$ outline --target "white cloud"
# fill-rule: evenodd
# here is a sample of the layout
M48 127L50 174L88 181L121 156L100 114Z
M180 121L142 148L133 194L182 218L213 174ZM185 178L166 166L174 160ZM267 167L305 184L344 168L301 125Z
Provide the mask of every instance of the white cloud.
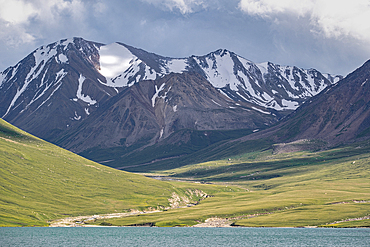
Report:
M37 13L37 10L29 3L27 3L21 0L14 0L10 1L6 0L0 0L0 18L7 22L15 24L18 23L22 23L26 21L31 16Z
M274 16L281 13L294 13L298 15L298 16L302 16L306 14L309 9L312 9L313 1L309 0L302 0L298 1L294 0L278 0L280 1L272 0L241 0L239 5L242 10L252 15L258 15L267 18Z
M69 1L65 0L35 0L31 1L23 0L0 0L0 19L7 22L14 24L26 23L30 18L34 18L42 20L48 19L49 21L55 19L61 12L65 11L69 11L72 15L76 16L80 14L81 8L83 8L83 3L79 0L73 0Z
M179 10L182 14L185 14L192 13L200 8L206 8L207 4L202 0L141 0L143 1L157 6L164 7L170 10L170 11L174 11L175 9Z
M273 21L279 21L280 18L286 18L287 14L296 18L303 17L308 17L312 32L323 34L327 37L333 38L341 38L346 37L355 38L362 41L370 41L370 2L367 0L353 0L349 1L345 0L302 0L298 1L292 0L240 0L239 5L240 9L250 15L260 16L261 17Z
M105 3L101 0L100 0L94 4L93 7L95 14L101 15L105 13L106 12L108 8Z
M63 16L69 15L68 16L75 20L79 20L83 19L84 13L84 4L79 0L4 0L0 0L0 40L6 44L12 46L18 46L27 43L33 42L39 34L35 33L36 29L27 27L31 21L42 23L42 26L47 26L51 27L59 23Z
M0 40L4 42L6 44L12 47L16 47L23 44L33 42L35 39L32 35L28 33L26 29L20 25L13 24L8 22L5 22L0 20Z

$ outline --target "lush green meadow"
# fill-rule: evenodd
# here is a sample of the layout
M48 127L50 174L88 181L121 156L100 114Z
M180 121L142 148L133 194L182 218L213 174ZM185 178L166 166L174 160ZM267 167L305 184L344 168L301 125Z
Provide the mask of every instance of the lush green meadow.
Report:
M104 214L129 211L133 209L141 210L162 209L162 212L95 221L91 224L113 225L192 226L214 217L227 218L236 226L255 226L291 227L312 226L345 227L369 227L368 220L361 220L330 224L337 221L368 216L370 211L370 144L366 142L320 152L299 152L280 154L274 154L273 148L256 150L226 159L184 166L170 170L165 170L144 175L162 177L162 181L127 172L117 170L95 163L29 135L0 120L0 226L47 226L49 221L70 216ZM194 206L163 210L169 206L169 200L175 192L180 198L187 198L196 203L201 198L194 195L190 196L189 191L202 190L210 196ZM189 204L183 199L182 205Z
M193 183L180 187L176 187L170 183L147 178L143 176L117 170L90 161L65 150L36 138L0 120L0 226L48 226L48 221L71 216L102 214L128 211L132 209L145 210L169 206L169 200L174 192L180 196L187 196L186 191L196 189ZM192 200L196 201L200 198L193 196Z
M228 159L196 164L161 172L155 176L163 176L163 178L215 184L224 188L224 192L218 191L195 207L173 210L157 214L108 220L109 224L116 225L126 225L150 223L157 226L192 225L212 217L229 218L237 226L247 226L260 227L264 226L279 227L324 226L336 221L367 216L370 212L370 155L368 142L321 152L302 152L274 155L272 149L261 152L250 153ZM103 222L99 220L96 224ZM354 221L350 224L355 225Z

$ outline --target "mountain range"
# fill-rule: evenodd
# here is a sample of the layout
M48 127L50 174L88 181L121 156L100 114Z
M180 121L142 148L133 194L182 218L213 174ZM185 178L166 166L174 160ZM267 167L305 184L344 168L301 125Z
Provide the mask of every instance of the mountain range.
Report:
M257 64L225 49L221 49L203 56L192 56L185 58L171 58L158 55L120 43L115 43L106 45L77 38L59 41L39 48L15 65L0 73L0 116L7 121L37 136L105 164L116 167L124 167L132 162L132 157L144 150L151 150L151 154L146 156L145 162L187 155L220 141L248 135L247 139L265 133L262 130L280 123L290 123L283 126L293 126L294 117L305 109L312 114L318 114L310 102L320 102L321 95L334 91L343 84L342 76L325 74L313 69L303 69L292 66L282 66L269 62ZM313 120L297 127L299 132L294 138L309 138L312 131ZM319 123L316 131L324 134ZM164 146L176 151L162 151ZM366 132L366 123L359 128ZM366 94L364 100L356 104L362 106L366 99ZM320 133L311 137L320 137ZM317 103L321 108L325 105ZM160 156L158 150L163 152Z
M309 139L321 140L325 142L327 147L332 147L350 142L356 142L370 138L370 59L356 70L348 75L335 85L330 86L301 106L279 124L270 129L253 136L252 135L245 139L258 139L265 135L273 137L274 142L287 142Z
M370 106L370 60L344 78L318 72L269 63L255 64L227 50L219 50L204 56L193 56L181 59L167 58L119 43L106 45L75 38L60 41L37 49L17 64L0 73L0 115L8 121L45 139L79 154L75 154L38 138L0 119L0 185L2 189L0 200L0 226L156 226L160 227L181 226L311 227L369 227L369 218Z

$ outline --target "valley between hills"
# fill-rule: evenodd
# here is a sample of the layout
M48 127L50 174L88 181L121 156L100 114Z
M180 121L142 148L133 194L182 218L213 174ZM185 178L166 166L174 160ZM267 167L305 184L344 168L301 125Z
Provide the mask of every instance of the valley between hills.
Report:
M178 59L164 57L120 43L106 45L77 38L59 41L37 49L17 64L0 73L0 226L88 226L227 227L370 227L370 68L370 60L347 76L324 74L314 69L305 70L292 66L280 66L270 62L256 64L227 50L218 50L203 56L194 56ZM123 62L115 73L104 59L113 55Z
M336 227L368 227L370 219L362 219L369 215L370 191L369 182L370 142L365 142L345 147L319 152L309 152L305 151L279 154L274 154L272 149L256 151L222 160L212 161L146 175L157 179L148 178L144 176L117 170L92 162L21 131L2 121L0 142L1 162L1 180L2 189L0 226L48 226L59 219L89 215L116 214L113 218L85 217L76 218L80 225L119 226L191 226L217 219L227 219L228 224L235 226L249 226L296 227L313 226ZM359 219L355 221L344 221L355 218Z

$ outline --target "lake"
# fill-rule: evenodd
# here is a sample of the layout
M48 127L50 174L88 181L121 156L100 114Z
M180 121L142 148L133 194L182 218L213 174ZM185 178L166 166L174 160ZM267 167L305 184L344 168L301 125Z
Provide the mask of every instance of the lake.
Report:
M0 246L108 246L327 246L370 246L370 229L361 228L357 229L287 228L168 228L146 227L119 227L69 228L42 228L37 227L13 228L5 228L0 228Z

